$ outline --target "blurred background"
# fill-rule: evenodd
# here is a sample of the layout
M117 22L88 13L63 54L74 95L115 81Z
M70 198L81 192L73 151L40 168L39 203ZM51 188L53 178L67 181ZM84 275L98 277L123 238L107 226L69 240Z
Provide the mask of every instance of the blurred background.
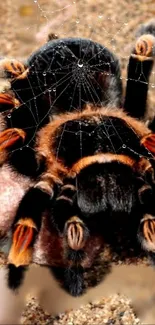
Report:
M124 85L126 81L126 71L128 59L135 40L135 33L139 25L155 18L155 0L74 0L6 0L0 2L0 56L5 56L14 58L25 59L35 50L46 42L49 34L51 33L60 38L67 37L87 37L104 45L114 52L120 60L122 69L122 74ZM110 324L135 324L139 322L132 310L127 298L116 295L107 300L103 300L93 305L91 304L76 312L70 312L64 315L61 315L55 318L44 313L37 304L34 299L30 300L29 304L23 316L23 324L52 324L56 325L61 324L73 325L78 324L101 324L105 323ZM155 104L155 67L152 76L152 87L150 90L150 103L153 108ZM93 318L95 314L97 319Z
M0 26L0 41L1 51L3 55L23 57L27 56L35 49L45 42L49 33L53 33L60 37L77 36L90 38L103 44L115 52L120 58L125 59L129 52L129 48L134 38L134 33L137 27L155 16L155 4L154 0L106 0L21 0L8 0L0 2L0 11L1 15Z
M26 58L36 49L46 42L50 32L60 38L67 37L87 37L104 45L114 52L119 58L121 63L123 83L125 84L126 80L126 69L129 56L135 40L135 33L140 24L147 22L155 17L155 0L74 0L6 0L0 2L0 55L4 56L20 58L21 59ZM150 89L150 99L151 107L154 107L155 101L153 94L155 90L155 70L153 70L151 81L154 89Z

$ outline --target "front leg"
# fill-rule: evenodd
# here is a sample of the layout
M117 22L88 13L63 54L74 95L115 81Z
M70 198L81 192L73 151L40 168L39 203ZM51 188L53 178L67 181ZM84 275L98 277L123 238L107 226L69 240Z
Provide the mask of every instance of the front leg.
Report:
M150 214L145 214L141 221L140 222L139 230L138 233L138 237L143 249L149 253L150 253L152 257L155 252L155 216L154 216Z
M54 225L63 237L64 245L64 257L68 260L74 262L83 256L82 251L83 250L89 235L88 229L85 223L78 214L77 204L76 201L77 191L75 186L71 184L67 184L62 186L60 192L52 206L52 217Z
M19 205L16 215L12 230L13 233L12 238L12 246L11 246L8 258L9 263L13 264L17 267L23 265L27 265L31 262L32 258L33 250L33 245L37 235L41 227L42 215L45 210L49 207L51 196L49 192L44 192L41 188L31 187L25 195Z
M33 249L33 245L37 235L40 230L41 226L43 212L49 208L53 197L55 188L60 180L52 173L45 172L42 173L38 182L31 188L27 191L20 203L16 214L12 229L12 246L11 246L8 258L8 262L16 266L28 265L32 261Z
M85 287L84 282L84 275L83 277L84 270L82 264L86 256L85 253L85 249L88 237L89 237L89 231L85 223L79 215L79 213L76 200L77 196L77 191L76 187L72 184L67 183L67 184L62 186L58 196L56 198L52 206L52 214L53 223L62 238L63 246L63 260L65 264L65 268L52 267L51 270L57 280L61 282L63 279L63 288L71 295L75 297L82 295L84 292Z

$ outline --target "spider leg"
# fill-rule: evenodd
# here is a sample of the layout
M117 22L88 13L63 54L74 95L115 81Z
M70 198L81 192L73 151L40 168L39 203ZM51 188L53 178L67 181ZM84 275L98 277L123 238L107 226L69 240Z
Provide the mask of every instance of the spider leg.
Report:
M25 139L26 133L21 129L14 128L10 129L12 128L8 129L7 129L1 132L0 133L0 151L7 149L13 146L18 140L22 140L22 143Z
M60 192L52 206L52 217L54 225L60 233L63 239L63 257L65 261L66 267L58 269L57 267L52 267L51 270L59 282L59 275L60 277L61 281L63 277L63 288L70 294L75 297L83 294L85 289L84 278L83 274L84 270L82 263L85 257L85 252L84 250L87 239L89 235L89 232L85 224L82 219L78 216L78 212L76 206L76 193L77 195L76 187L73 185L68 183L62 186Z
M37 231L36 226L31 218L25 218L21 219L16 223L15 228L13 233L13 237L12 239L13 243L10 250L8 260L9 258L9 263L13 264L17 267L24 265L28 265L31 261L32 251L32 243L33 243L36 231Z
M53 220L54 224L58 230L62 234L64 239L65 255L67 259L75 261L79 257L78 252L81 252L85 245L87 239L89 235L89 232L85 224L82 219L78 216L78 212L76 208L75 196L76 196L76 187L70 184L65 184L67 185L62 186L61 191L59 195L56 199L55 204L53 204L52 213Z
M70 184L68 184L62 186L59 194L56 198L52 206L52 217L54 225L60 233L63 233L65 225L68 219L72 217L72 216L76 214L76 210L74 204L74 197L76 193L76 189L74 185ZM63 214L62 212L63 210Z
M140 241L143 248L144 249L148 252L150 252L155 253L155 216L153 216L150 214L145 214L141 221L140 220L140 225L138 233L139 242Z
M9 94L7 94L1 93L0 96L0 107L2 107L2 105L8 105L8 109L9 107L10 109L16 106L17 108L20 104L20 102L15 98Z
M134 48L130 56L128 65L127 82L125 99L124 103L124 107L127 112L132 116L138 118L144 118L146 113L147 107L147 100L149 81L154 62L155 50L155 34L151 33L148 29L144 28L142 33L136 41Z
M3 74L4 71L4 77L6 73L6 76L11 76L11 78L16 78L24 73L26 69L23 63L15 59L11 59L5 58L1 60L0 61L0 70Z
M11 129L7 129L1 132L0 133L0 165L1 165L6 161L7 161L8 156L12 148L12 150L16 148L20 145L22 145L26 137L26 133L21 129L13 128L9 128Z
M35 241L37 235L41 227L42 216L44 211L49 207L51 197L52 197L53 193L52 184L50 189L50 184L46 184L46 188L41 187L41 181L33 187L28 190L21 201L18 208L15 219L12 229L12 243L8 258L9 263L14 264L16 267L24 265L28 265L31 262L33 253L33 245Z
M11 113L14 109L19 107L21 105L19 100L15 98L14 94L9 91L11 93L0 93L0 112L6 112L6 114Z
M138 191L138 195L140 202L143 215L140 221L140 223L138 231L138 236L139 242L140 242L143 249L149 253L155 253L155 219L154 198L154 186L153 184L149 185L149 183L145 181L141 185Z
M84 224L82 220L76 216L73 216L66 222L65 226L66 240L69 247L74 250L79 250L83 248L85 244L85 229Z
M147 135L141 139L141 144L154 155L152 156L155 156L155 133L151 133Z
M19 107L21 105L19 100L15 98L15 96L12 90L11 89L11 79L18 78L25 78L27 71L23 63L19 62L18 60L8 59L1 59L0 62L0 112L6 111L15 108Z

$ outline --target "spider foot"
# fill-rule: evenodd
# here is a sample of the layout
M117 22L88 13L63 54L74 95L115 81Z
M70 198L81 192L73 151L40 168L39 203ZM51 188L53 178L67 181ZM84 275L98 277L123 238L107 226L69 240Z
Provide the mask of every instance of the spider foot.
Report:
M135 49L133 56L135 56L137 57L139 61L143 61L149 59L153 56L154 56L155 38L153 35L149 34L143 34L145 35L141 35L136 42Z
M8 260L9 263L13 264L17 267L18 267L22 265L29 265L32 259L33 249L33 245L37 229L32 219L28 218L23 218L25 219L20 219L15 226L15 230L13 232L13 240L11 248L9 253Z
M0 151L3 150L4 150L12 146L19 140L25 141L26 133L21 129L13 128L9 128L11 129L7 129L4 131L0 132Z
M88 231L83 222L79 218L75 216L76 217L72 217L66 222L65 227L65 235L68 246L72 249L77 251L83 249L84 246L88 237Z
M148 214L147 213L141 221L139 232L139 238L142 246L146 251L151 252L155 252L155 219L152 215Z
M24 73L26 69L23 63L15 59L2 59L0 62L0 70L7 74L12 78L16 78Z

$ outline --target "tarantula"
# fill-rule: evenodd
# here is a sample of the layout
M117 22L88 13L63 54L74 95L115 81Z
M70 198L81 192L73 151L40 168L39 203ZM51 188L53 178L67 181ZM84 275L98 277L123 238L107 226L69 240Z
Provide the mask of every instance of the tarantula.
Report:
M17 61L2 60L0 64L3 75L3 91L0 95L0 109L2 113L2 118L0 138L0 163L8 162L17 171L32 178L34 184L26 193L20 203L12 227L12 244L8 258L9 262L17 267L29 265L32 260L33 247L38 234L41 228L43 214L47 209L51 211L51 223L63 237L63 262L68 271L63 286L70 293L75 296L83 293L83 269L89 264L94 252L87 251L94 235L102 239L99 246L103 245L102 241L108 241L106 231L108 226L114 235L113 224L125 218L132 220L136 218L137 230L138 237L144 249L152 253L155 249L154 237L155 231L154 185L154 170L155 134L140 121L134 118L143 119L146 111L148 85L154 58L155 34L145 29L143 35L139 36L129 60L125 101L122 97L122 88L119 63L116 57L106 48L89 40L81 39L66 39L50 41L30 57L25 65ZM93 90L93 96L89 91L88 80ZM143 74L139 73L143 67Z

